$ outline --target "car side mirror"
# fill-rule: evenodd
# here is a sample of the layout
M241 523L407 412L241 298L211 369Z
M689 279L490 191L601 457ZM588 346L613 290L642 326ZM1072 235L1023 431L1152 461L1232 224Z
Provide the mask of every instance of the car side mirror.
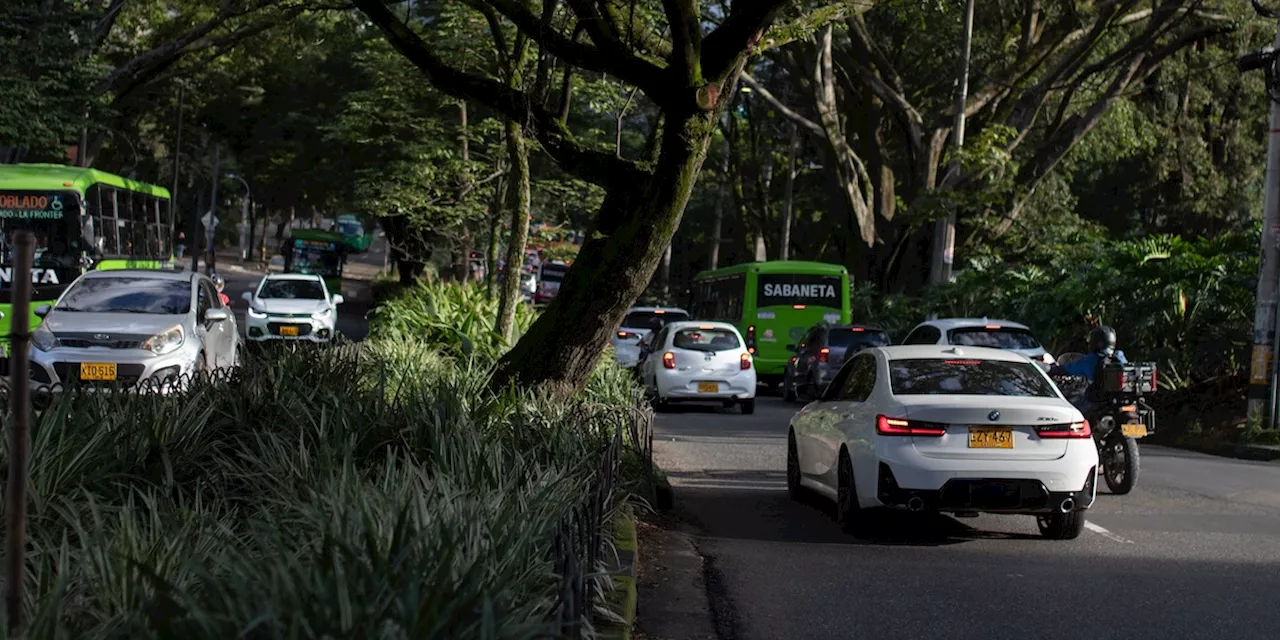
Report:
M51 310L51 305L44 304L36 307L33 312L37 317L42 318L46 317Z
M342 304L344 301L344 297L340 294L334 294L332 297L332 303L335 305Z
M796 349L796 345L794 344L787 344L785 348L786 348L787 351L795 351Z
M204 320L210 322L222 322L228 320L230 316L228 312L224 309L207 309L204 315Z
M248 302L252 302L254 295L250 292L247 291L242 293L242 299Z

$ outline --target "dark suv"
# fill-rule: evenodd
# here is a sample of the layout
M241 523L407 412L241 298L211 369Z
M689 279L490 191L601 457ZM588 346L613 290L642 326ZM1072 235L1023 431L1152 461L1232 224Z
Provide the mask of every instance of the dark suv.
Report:
M810 328L798 345L788 345L787 349L794 352L784 369L783 395L785 401L791 402L799 399L812 400L818 398L844 362L846 358L868 347L885 346L892 344L888 334L878 327L867 325L841 325L819 324Z

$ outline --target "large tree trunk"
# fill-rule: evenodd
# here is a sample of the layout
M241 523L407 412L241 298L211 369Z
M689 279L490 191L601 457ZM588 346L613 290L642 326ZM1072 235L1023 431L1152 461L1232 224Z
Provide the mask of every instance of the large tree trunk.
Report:
M494 188L494 195L488 222L488 233L486 253L486 271L485 280L487 297L493 298L497 292L498 278L498 265L500 246L500 235L502 231L502 213L504 212L507 193L507 179L499 177ZM498 169L503 171L502 162L498 161Z
M511 174L510 180L512 201L511 206L511 234L508 241L504 270L501 281L498 316L496 320L497 331L508 342L512 336L516 306L521 303L520 286L521 267L528 237L530 202L530 180L527 148L519 125L507 119L505 135Z
M664 252L678 226L703 161L715 122L715 112L667 114L662 138L660 156L653 174L647 174L641 183L610 190L588 230L585 241L558 294L518 344L497 363L491 384L496 387L528 383L539 384L544 392L568 394L582 387L595 367L611 335L616 331L626 312L649 283ZM734 87L735 73L724 86ZM598 322L581 323L582 318L596 318Z

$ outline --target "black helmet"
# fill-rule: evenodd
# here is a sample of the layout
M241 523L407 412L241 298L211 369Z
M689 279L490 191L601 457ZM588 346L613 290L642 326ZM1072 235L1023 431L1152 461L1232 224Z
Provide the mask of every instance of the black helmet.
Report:
M1101 352L1105 352L1109 355L1115 350L1117 339L1115 330L1108 326L1103 325L1095 328L1091 331L1089 339L1089 345L1090 351L1096 353Z

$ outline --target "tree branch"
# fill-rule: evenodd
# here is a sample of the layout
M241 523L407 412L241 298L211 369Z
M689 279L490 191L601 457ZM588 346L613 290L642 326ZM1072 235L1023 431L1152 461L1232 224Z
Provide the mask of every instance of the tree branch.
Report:
M619 159L611 154L587 149L575 141L571 133L557 117L539 105L527 94L490 79L460 71L446 64L430 50L421 37L406 26L379 0L353 0L356 5L383 32L387 39L397 50L422 71L432 85L443 92L460 99L473 100L496 110L521 125L522 129L535 137L549 156L567 171L585 180L604 187L632 183L642 178L644 172L635 163Z
M776 97L749 74L744 72L741 77L749 85L777 109L782 114L815 135L820 137L825 136L825 131L822 126L789 107Z
M703 39L701 55L702 76L708 83L717 83L728 75L736 66L743 51L752 52L781 9L789 0L735 0L728 17L722 24Z

